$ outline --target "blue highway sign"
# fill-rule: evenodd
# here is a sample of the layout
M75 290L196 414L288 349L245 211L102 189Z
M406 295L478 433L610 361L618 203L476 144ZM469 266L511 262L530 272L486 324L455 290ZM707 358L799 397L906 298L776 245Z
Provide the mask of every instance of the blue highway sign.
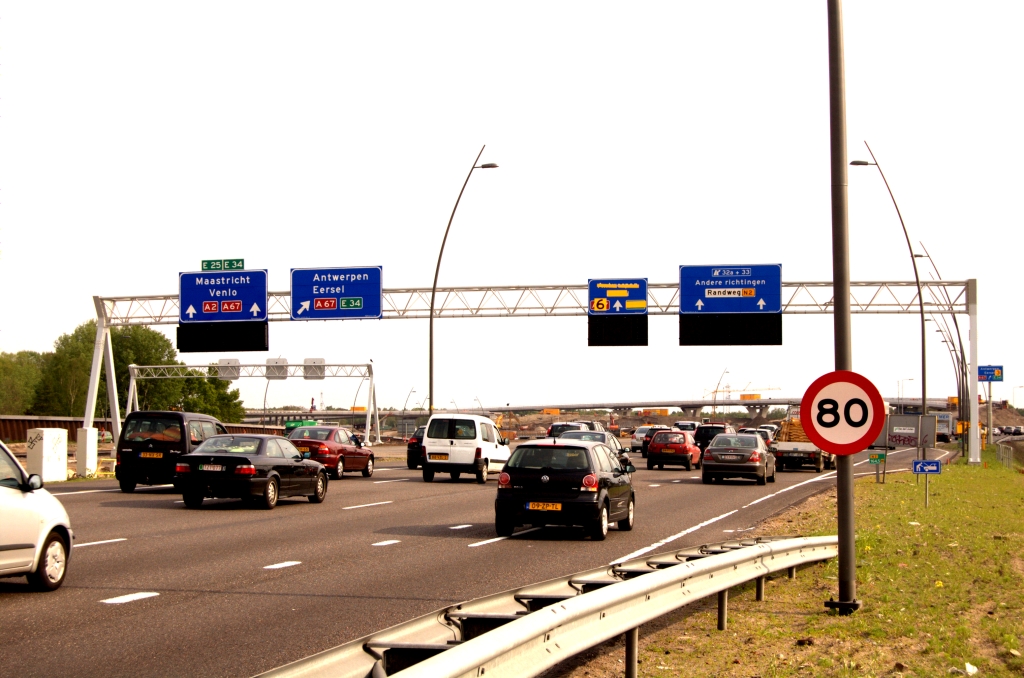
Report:
M680 284L679 309L681 314L716 313L781 313L781 264L764 264L737 266L679 266Z
M912 470L914 474L941 474L941 462L938 460L913 460L913 466Z
M1003 382L1003 366L990 366L978 365L978 382Z
M588 286L589 306L588 315L647 315L648 279L590 279Z
M382 266L366 267L291 269L291 320L368 319L382 318L383 303Z
M179 322L184 323L248 321L263 321L267 320L268 280L266 270L239 270L228 272L221 271L187 272L179 273Z

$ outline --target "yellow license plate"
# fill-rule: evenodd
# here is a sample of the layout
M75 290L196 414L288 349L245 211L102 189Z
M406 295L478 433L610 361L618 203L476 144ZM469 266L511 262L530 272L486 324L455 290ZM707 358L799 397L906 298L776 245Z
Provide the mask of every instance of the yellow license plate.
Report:
M305 447L297 446L297 449L302 452L306 452L310 451L308 447Z
M157 459L163 457L163 453L151 452L143 452L139 454L141 458L153 458Z
M448 460L449 456L448 454L429 454L428 457L431 460L437 460L439 461Z
M560 511L563 506L559 503L530 502L525 506L529 510L554 511Z

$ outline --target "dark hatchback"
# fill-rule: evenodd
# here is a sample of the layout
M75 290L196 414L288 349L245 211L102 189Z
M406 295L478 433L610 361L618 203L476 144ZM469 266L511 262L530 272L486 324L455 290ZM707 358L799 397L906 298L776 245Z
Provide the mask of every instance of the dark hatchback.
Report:
M407 467L411 470L415 470L423 465L423 457L424 453L423 440L427 426L419 426L408 440L407 449Z
M650 443L654 436L660 431L665 431L670 430L670 427L662 425L651 425L645 433L642 443L641 452L643 458L647 458Z
M711 422L699 425L693 435L694 441L703 453L715 437L720 434L727 433L731 434L736 432L730 424Z
M206 497L225 498L238 498L266 509L273 509L281 496L307 496L312 503L321 503L326 495L328 484L327 471L323 465L308 458L308 454L300 453L290 440L278 436L240 434L217 436L208 439L194 452L177 459L174 486L182 494L185 505L190 508L199 508Z
M553 525L582 526L593 540L604 540L610 523L616 520L619 530L631 530L634 522L635 495L630 475L635 469L622 463L607 446L598 442L554 439L521 444L513 453L500 474L495 507L495 526L498 536L511 536L516 527L526 525Z
M716 480L733 477L755 479L758 485L763 485L767 482L776 482L776 464L774 455L769 451L762 438L755 434L721 434L715 437L703 454L702 483L708 484Z
M183 455L194 451L208 438L228 432L216 418L205 414L171 411L138 411L128 414L121 431L116 450L115 474L122 492L132 493L138 484L151 485L171 483L174 477L177 460Z

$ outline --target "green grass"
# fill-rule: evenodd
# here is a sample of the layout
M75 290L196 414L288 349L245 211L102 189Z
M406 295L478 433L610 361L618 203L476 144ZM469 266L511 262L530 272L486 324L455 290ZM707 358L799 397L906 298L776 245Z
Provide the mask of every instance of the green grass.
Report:
M731 592L728 632L717 632L714 601L684 609L643 632L640 675L763 676L946 676L951 666L963 670L967 661L979 668L979 676L1024 676L1024 660L1011 651L1024 652L1024 475L1000 466L991 447L982 454L988 468L955 464L943 467L941 475L932 477L930 508L924 507L924 484L908 473L891 474L883 486L870 475L856 482L858 598L865 604L859 612L845 618L824 610L823 601L836 594L838 567L836 560L802 569L794 582L781 575L768 583L766 602L754 602L752 584ZM820 495L765 524L762 534L836 534L833 493ZM592 664L588 676L606 675Z

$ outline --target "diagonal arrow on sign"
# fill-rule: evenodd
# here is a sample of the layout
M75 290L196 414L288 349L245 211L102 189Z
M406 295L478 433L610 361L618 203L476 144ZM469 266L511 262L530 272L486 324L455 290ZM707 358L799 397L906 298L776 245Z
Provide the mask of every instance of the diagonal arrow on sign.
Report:
M301 315L304 311L308 311L310 307L310 301L305 301L301 303L296 315Z

